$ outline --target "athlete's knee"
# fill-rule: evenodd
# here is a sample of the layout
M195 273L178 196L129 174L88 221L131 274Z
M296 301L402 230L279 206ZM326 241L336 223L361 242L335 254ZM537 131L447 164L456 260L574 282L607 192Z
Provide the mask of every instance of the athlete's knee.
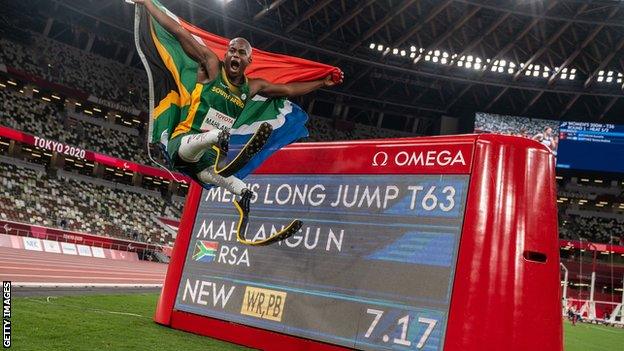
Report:
M241 195L246 188L246 184L241 180L234 176L227 177L223 177L215 173L212 168L208 168L198 173L197 176L200 181L222 187L233 193L237 195Z
M178 152L180 158L187 162L195 162L199 161L207 149L208 149L219 141L219 137L220 131L216 129L208 132L197 134L187 135L182 138Z

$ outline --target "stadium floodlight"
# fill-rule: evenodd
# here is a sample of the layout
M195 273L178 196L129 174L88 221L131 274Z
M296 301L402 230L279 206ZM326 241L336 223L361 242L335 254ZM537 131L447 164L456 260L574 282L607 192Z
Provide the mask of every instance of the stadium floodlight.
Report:
M384 46L380 44L377 46L377 50L381 52L383 50Z
M474 64L474 69L477 70L479 70L481 67L481 63L477 62Z
M430 55L426 55L425 58L426 61L430 61L431 58Z
M434 53L435 56L440 56L440 51L439 50L435 50Z
M538 77L539 75L539 71L535 70L537 71L533 71L533 75L534 77Z
M369 46L370 49L373 49L377 46L373 43L371 43Z
M410 48L410 50L411 52L415 52L416 51L416 47L412 45Z
M445 59L446 58L450 56L447 52L443 52L442 55Z
M508 74L513 74L514 73L514 69L512 68L508 68L507 71Z
M397 48L393 48L392 53L395 55L397 55L399 51Z
M608 83L612 82L613 78L609 76L609 77L606 78L606 82Z
M499 73L503 73L504 72L504 68L500 66L498 66L498 71Z
M468 55L467 60L467 61L472 62L473 60L473 56L472 55Z
M405 50L401 50L400 53L401 56L406 56L406 51Z
M444 57L440 60L441 64L447 64L447 58Z
M562 73L561 76L562 79L566 79L567 77L567 73Z
M500 66L505 67L507 62L505 60L501 60L499 64Z
M457 62L457 65L460 67L464 66L463 65L463 60L462 62L461 60Z
M545 70L542 75L544 77L542 78L547 78L549 75Z
M526 69L525 74L526 76L530 76L531 75L531 71L527 70Z
M496 72L497 70L497 66L493 65L492 67L491 65L491 70L492 72Z
M409 57L413 59L414 57L415 59L416 54L417 53L414 52L410 53Z
M607 74L607 76L613 76L614 71L613 73L613 71L609 71Z
M473 62L469 61L465 63L465 67L467 68L471 68L472 64L472 63Z
M421 47L419 50L420 53L423 53L424 51L423 47L422 49Z
M433 56L432 61L436 63L438 62L438 56Z
M571 68L571 73L574 74L575 74L577 70L575 69L577 68L573 68L572 70Z
M575 75L573 74L571 74L569 78L570 80L574 80L575 79Z
M597 80L598 82L602 82L604 79L604 77L602 76L598 76Z

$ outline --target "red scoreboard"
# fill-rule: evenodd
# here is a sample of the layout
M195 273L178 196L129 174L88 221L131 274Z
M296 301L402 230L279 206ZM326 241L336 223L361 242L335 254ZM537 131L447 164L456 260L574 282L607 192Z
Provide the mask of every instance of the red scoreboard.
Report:
M295 144L279 151L246 180L255 193L247 234L251 239L263 239L297 217L305 224L293 237L271 246L249 247L236 242L237 212L232 205L233 195L221 188L204 190L196 185L191 186L155 319L160 324L265 350L333 350L350 349L373 350L562 350L562 334L554 158L546 148L531 140L497 135L459 136Z

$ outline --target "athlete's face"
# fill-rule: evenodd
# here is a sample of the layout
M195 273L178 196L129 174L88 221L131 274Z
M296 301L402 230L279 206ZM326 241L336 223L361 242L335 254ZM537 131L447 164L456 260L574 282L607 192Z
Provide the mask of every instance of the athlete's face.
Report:
M551 136L552 134L552 128L548 127L547 129L546 127L545 133L547 136Z
M228 48L225 54L224 61L225 68L227 73L230 78L235 78L242 77L246 68L251 62L251 46L248 41L242 38L235 38L230 41Z

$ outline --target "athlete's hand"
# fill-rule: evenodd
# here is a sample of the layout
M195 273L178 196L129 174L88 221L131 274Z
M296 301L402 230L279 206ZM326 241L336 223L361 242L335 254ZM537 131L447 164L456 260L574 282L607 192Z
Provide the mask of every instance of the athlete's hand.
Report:
M342 83L344 78L344 72L340 71L340 76L338 81L337 82L333 80L333 78L331 74L325 77L324 82L324 86L327 87L331 87Z

